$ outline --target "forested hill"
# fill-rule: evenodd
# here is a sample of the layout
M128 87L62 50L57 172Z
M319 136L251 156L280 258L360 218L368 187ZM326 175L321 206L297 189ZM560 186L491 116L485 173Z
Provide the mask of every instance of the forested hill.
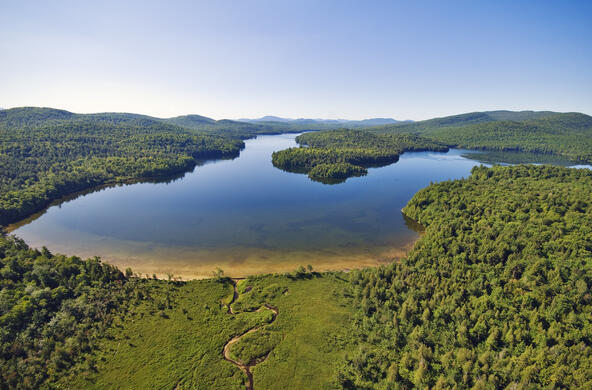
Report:
M592 173L586 169L573 169L545 166L475 167L468 179L438 183L418 192L403 210L405 214L423 224L427 229L407 258L385 267L352 272L352 294L357 300L360 313L357 338L363 341L358 353L351 356L339 379L345 389L402 388L592 388L592 203Z
M407 124L398 124L372 127L367 130L377 133L412 133L421 135L446 144L450 146L477 149L483 149L501 151L524 151L560 155L568 158L575 162L586 163L592 162L592 117L579 113L557 113L545 111L538 112L530 111L515 112L509 111L492 111L490 112L478 112L433 119Z
M358 128L391 124L400 123L408 123L412 121L401 121L390 118L372 118L360 120L327 119L309 119L305 118L295 119L284 118L273 116L266 116L258 119L239 119L240 122L256 123L260 124L281 123L299 126L315 127L319 129L336 128L342 127L351 128Z
M275 120L255 121L244 121L224 119L216 120L200 115L186 115L169 118L160 118L144 115L129 113L112 113L78 114L59 109L35 107L20 107L4 110L0 114L0 128L4 128L30 126L35 124L60 121L95 121L111 123L132 123L136 125L145 125L166 124L202 133L211 133L239 139L247 139L263 134L275 134L306 131L338 129L343 126L343 122L337 121L299 120L291 121ZM377 119L357 121L346 121L353 127L367 127L381 123L387 123Z
M144 115L129 113L112 113L78 114L52 108L22 107L0 111L0 129L23 128L42 124L46 125L50 123L56 124L61 123L97 122L111 124L126 124L138 127L140 126L155 127L159 129L168 128L177 130L182 129L204 133L209 133L243 139L251 137L261 133L278 131L268 126L257 125L227 120L218 121L198 115L189 115L170 118L158 118Z
M436 129L446 127L459 127L474 124L498 121L520 121L536 119L557 115L558 113L550 111L514 111L500 110L498 111L491 111L466 113L420 121L405 123L390 124L372 127L370 130L381 132L399 131L410 132L427 132Z
M141 115L129 114L102 114L80 115L61 110L38 108L20 108L0 111L0 165L3 169L0 173L0 226L23 218L45 207L53 200L67 194L103 184L146 178L165 177L184 172L194 167L198 159L236 157L244 145L243 141L223 136L192 131Z

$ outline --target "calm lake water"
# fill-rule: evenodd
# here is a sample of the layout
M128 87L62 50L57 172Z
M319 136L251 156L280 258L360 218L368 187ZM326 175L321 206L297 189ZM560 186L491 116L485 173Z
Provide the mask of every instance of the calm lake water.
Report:
M370 169L368 176L349 179L343 184L328 185L311 181L306 175L289 173L274 168L271 163L271 152L295 146L295 134L258 137L248 141L239 158L205 163L183 177L168 183L141 183L105 188L50 207L42 215L23 223L12 232L34 247L47 246L51 251L87 257L96 255L121 268L130 267L138 273L162 276L170 272L185 279L208 276L219 266L230 276L243 276L255 273L292 271L299 265L311 264L316 270L345 269L381 264L403 255L419 236L411 224L405 220L400 210L415 192L433 182L464 177L480 162L464 157L469 151L452 150L447 153L424 152L403 154L398 162L386 167Z

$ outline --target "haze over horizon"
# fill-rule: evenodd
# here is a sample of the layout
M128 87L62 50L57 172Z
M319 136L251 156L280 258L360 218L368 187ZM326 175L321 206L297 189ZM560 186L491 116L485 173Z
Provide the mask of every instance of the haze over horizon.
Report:
M296 4L265 1L214 3L134 1L123 4L113 1L97 3L68 1L50 2L0 2L0 107L47 106L81 113L102 112L131 112L162 117L197 114L219 119L257 118L269 115L291 118L359 119L386 118L419 120L473 111L506 110L528 110L577 111L592 115L592 29L589 24L592 4L587 2L524 1L476 2L465 1L408 3L300 2Z

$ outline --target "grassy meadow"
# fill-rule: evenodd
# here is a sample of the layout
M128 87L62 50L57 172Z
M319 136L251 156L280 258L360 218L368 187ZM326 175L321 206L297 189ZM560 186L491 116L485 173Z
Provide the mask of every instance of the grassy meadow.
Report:
M329 389L339 387L335 381L338 369L348 351L354 347L347 342L348 327L351 323L351 308L341 292L346 282L343 273L307 273L297 275L268 275L249 278L238 283L239 298L233 304L233 314L229 313L227 305L232 301L233 282L226 278L181 282L143 279L142 297L136 305L131 305L126 313L118 317L98 344L97 350L58 384L65 388L158 388L181 389L244 389L247 377L239 368L223 358L222 351L228 341L254 327L263 325L260 329L239 340L229 349L232 355L247 361L254 356L268 355L265 360L252 367L255 387L280 389L313 388ZM279 314L271 325L271 310L256 310L266 303L277 307Z

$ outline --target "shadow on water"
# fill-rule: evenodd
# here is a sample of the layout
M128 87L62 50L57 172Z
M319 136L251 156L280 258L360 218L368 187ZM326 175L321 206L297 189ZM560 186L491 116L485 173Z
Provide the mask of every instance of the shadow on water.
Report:
M346 181L348 179L346 178L322 178L310 177L308 178L312 181L317 182L328 185L333 185L340 184Z
M485 164L498 164L502 165L525 164L547 164L570 167L576 164L577 162L571 160L560 156L548 154L540 153L513 151L485 151L481 152L477 151L470 151L472 152L462 154L463 157Z
M408 229L420 234L424 232L425 230L424 226L422 225L418 222L412 219L407 216L402 212L401 212L405 225Z
M238 159L239 155L212 159L196 159L193 167L184 172L180 172L164 176L131 179L118 182L104 184L80 191L74 192L63 196L53 201L41 210L20 221L7 225L4 229L5 233L9 233L36 220L45 214L53 206L60 206L67 203L90 194L103 191L112 188L129 186L137 184L170 184L182 180L185 176L194 172L197 167L201 167L218 161L227 160L233 160Z

